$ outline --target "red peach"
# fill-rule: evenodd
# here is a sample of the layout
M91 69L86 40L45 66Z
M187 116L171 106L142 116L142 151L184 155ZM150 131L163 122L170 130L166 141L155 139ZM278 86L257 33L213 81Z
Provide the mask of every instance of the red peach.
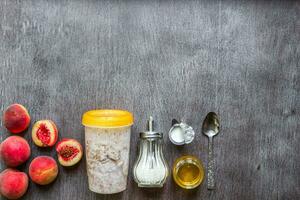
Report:
M23 138L19 136L10 136L3 141L0 146L0 156L4 161L7 166L14 167L18 166L27 161L30 156L31 152L30 147L27 141Z
M32 181L40 185L46 185L54 181L58 174L58 167L56 162L52 157L46 156L39 156L32 160L32 161L29 167L29 175Z
M27 190L28 186L28 177L26 173L16 170L9 168L0 173L0 194L9 199L17 199L23 196Z
M40 120L35 123L32 129L32 138L35 144L40 147L48 147L52 146L57 142L58 136L58 130L54 122L50 120Z
M58 159L59 163L63 166L72 166L78 163L81 159L83 155L83 150L81 145L77 140L73 139L64 138L57 144L56 149L58 155Z
M30 123L30 116L27 110L23 105L19 104L11 104L5 111L3 117L4 126L11 132L14 133L18 133L22 132L27 129Z

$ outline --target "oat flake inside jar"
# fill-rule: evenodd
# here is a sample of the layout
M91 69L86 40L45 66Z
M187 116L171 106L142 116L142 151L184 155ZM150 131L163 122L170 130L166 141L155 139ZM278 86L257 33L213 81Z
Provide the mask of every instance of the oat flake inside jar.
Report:
M126 189L128 172L129 158L130 143L131 127L133 123L133 114L124 110L92 110L83 114L82 123L85 127L85 134L86 156L87 170L89 189L94 192L102 194L109 194L121 192Z

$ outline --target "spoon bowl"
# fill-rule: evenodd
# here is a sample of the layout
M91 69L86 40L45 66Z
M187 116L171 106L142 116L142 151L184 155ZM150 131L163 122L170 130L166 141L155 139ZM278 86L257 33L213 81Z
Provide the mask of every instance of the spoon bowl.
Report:
M216 113L212 112L209 112L205 118L203 122L202 129L203 134L209 137L212 137L218 134L220 129L220 126L219 119Z

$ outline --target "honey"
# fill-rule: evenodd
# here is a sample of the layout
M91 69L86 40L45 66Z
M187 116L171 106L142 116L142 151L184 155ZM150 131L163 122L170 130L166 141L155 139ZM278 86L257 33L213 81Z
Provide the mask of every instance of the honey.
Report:
M192 189L200 185L202 182L204 178L204 171L203 166L200 160L197 158L193 156L187 155L188 156L183 156L177 159L174 164L173 169L173 178L177 185L178 185L183 188L188 189Z

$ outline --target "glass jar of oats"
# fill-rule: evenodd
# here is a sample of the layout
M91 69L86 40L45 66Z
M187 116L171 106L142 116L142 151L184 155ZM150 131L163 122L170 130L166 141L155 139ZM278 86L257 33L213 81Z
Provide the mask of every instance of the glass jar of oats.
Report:
M126 189L128 172L129 158L130 143L131 127L133 123L133 114L124 110L92 110L83 114L82 123L85 127L85 136L86 156L87 170L89 189L94 192L102 194L109 194L121 192Z

